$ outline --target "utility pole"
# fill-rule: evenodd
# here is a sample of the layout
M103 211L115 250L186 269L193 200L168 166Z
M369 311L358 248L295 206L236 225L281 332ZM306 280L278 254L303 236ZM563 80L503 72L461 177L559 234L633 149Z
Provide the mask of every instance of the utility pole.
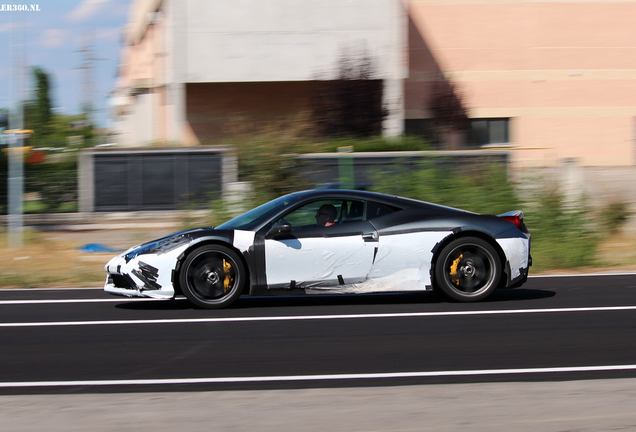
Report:
M95 87L94 77L95 61L99 61L104 59L94 57L93 29L85 31L82 37L82 47L75 51L81 53L82 59L80 66L74 68L82 71L81 97L82 109L86 114L88 123L93 124L93 112L96 110L94 101Z
M24 127L24 109L23 104L24 100L25 50L25 40L24 13L20 13L21 19L18 31L21 35L16 35L16 24L13 18L17 12L13 12L12 17L11 35L14 71L13 76L14 82L13 88L14 109L9 118L9 126L11 130L5 131L8 135L9 163L8 171L9 175L8 184L8 247L13 248L23 248L23 208L24 178L23 171L24 159L23 138L25 134Z
M9 175L8 182L8 246L11 248L21 248L23 245L23 203L24 183L23 164L25 149L22 141L27 135L33 132L29 130L17 129L4 131L8 136L9 164L8 171ZM17 115L17 124L23 123L21 116Z

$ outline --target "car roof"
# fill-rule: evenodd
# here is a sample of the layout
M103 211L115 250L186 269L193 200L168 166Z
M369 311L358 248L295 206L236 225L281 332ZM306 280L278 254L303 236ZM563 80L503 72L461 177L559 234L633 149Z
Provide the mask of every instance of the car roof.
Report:
M433 207L442 210L470 213L464 210L441 205L398 196L374 192L357 190L337 189L319 189L315 190L309 190L293 193L302 200L317 198L329 197L347 199L360 199L371 200L390 205L396 206L402 208L412 208Z
M316 189L312 190L307 190L293 193L303 200L309 198L333 197L342 198L353 198L382 201L399 201L403 199L396 196L374 192L358 190L342 189Z

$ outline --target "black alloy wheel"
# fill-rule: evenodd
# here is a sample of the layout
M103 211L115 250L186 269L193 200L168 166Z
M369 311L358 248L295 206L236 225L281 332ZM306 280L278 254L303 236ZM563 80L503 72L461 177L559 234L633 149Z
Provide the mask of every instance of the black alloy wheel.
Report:
M437 286L444 294L452 299L465 302L476 301L486 298L498 286L501 275L501 262L498 254L492 245L482 239L473 237L463 237L450 242L440 253L435 266L435 281Z
M204 245L193 250L186 258L181 267L179 278L181 289L188 300L198 307L210 309L227 307L231 304L240 296L246 280L246 274L244 265L238 254L228 247L217 245Z

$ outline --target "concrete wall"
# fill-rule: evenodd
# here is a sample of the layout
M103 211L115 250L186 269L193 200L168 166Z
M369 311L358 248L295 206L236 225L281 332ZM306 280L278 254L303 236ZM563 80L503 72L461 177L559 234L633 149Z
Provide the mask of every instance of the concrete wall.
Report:
M327 73L327 77L335 78L338 58L344 50L365 51L378 61L379 75L385 78L403 78L406 73L403 62L396 62L396 57L405 51L398 51L407 45L401 31L400 21L405 13L399 14L400 0L323 0L319 1L281 0L272 1L252 0L233 1L221 0L211 1L189 0L182 3L185 18L182 24L188 30L181 35L185 38L185 82L303 81L315 79L319 73Z
M628 166L636 164L636 33L633 29L636 1L578 0L444 0L269 0L135 0L132 5L131 22L123 52L120 84L129 90L148 88L159 95L152 104L154 127L150 137L138 136L134 100L129 98L127 115L134 120L119 122L126 130L128 145L162 140L193 144L203 142L216 135L225 118L251 112L257 117L291 107L302 106L306 88L297 84L334 76L342 51L365 50L380 65L378 78L385 81L385 102L392 112L383 127L388 136L401 133L404 119L428 119L432 83L442 78L455 83L472 119L509 118L512 161L516 168L555 166L564 158L576 158L582 166ZM250 82L259 90L252 94L242 91L236 85ZM261 101L277 84L282 85L266 106ZM236 100L227 101L237 89Z
M439 71L456 84L466 103L471 118L511 118L511 143L523 149L514 151L513 159L517 166L531 167L557 164L562 158L575 157L584 166L634 165L634 146L636 107L636 33L633 28L633 18L636 14L636 2L595 0L585 1L539 1L411 0L410 4L411 26L411 68L405 91L407 118L422 118L428 82Z
M377 78L385 81L384 103L390 113L383 126L386 135L399 135L403 130L403 94L402 79L407 76L406 57L408 43L406 31L406 9L400 0L326 0L318 2L305 0L281 0L266 2L259 0L244 0L240 2L188 0L184 6L174 10L174 63L175 79L188 84L177 97L185 101L182 140L190 144L205 141L215 135L210 133L200 134L203 130L219 132L213 120L219 113L218 109L209 112L210 124L191 120L201 112L190 112L192 106L202 107L199 99L191 101L193 84L220 84L213 90L223 93L221 101L210 99L207 105L228 105L225 95L234 88L231 83L258 83L265 92L276 83L285 83L274 97L269 99L267 110L249 109L247 105L262 106L262 93L247 94L239 93L228 108L226 118L236 116L237 109L244 114L256 113L255 121L269 112L275 117L293 117L300 108L306 108L307 87L296 83L336 78L340 59L344 56L356 59L368 54L377 68ZM244 119L249 122L253 119L249 116Z
M318 79L332 79L337 76L339 61L343 56L355 59L369 56L376 66L377 78L385 81L384 102L390 113L383 127L387 135L399 135L403 129L403 92L402 81L407 75L407 58L406 9L401 0L324 0L319 2L307 0L244 0L237 2L222 0L137 0L132 3L120 70L116 115L121 134L120 142L128 146L160 141L197 144L213 137L219 129L214 119L236 117L237 112L259 116L269 113L284 114L289 117L306 107L307 89L306 84ZM259 90L252 94L242 92L229 102L237 83L259 83ZM263 107L263 95L280 83L278 92L269 95L266 109L251 109L250 105ZM149 134L143 129L150 111L152 129ZM148 90L152 96L150 105L141 101ZM197 118L210 118L209 125ZM209 107L212 111L202 112L201 107ZM198 134L207 130L215 133Z

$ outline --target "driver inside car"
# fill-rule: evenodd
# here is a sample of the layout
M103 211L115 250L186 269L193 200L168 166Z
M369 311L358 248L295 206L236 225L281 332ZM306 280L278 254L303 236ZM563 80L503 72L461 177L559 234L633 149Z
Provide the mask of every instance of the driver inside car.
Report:
M319 209L315 217L317 225L326 227L334 225L337 214L337 210L333 205L329 204L323 204Z

